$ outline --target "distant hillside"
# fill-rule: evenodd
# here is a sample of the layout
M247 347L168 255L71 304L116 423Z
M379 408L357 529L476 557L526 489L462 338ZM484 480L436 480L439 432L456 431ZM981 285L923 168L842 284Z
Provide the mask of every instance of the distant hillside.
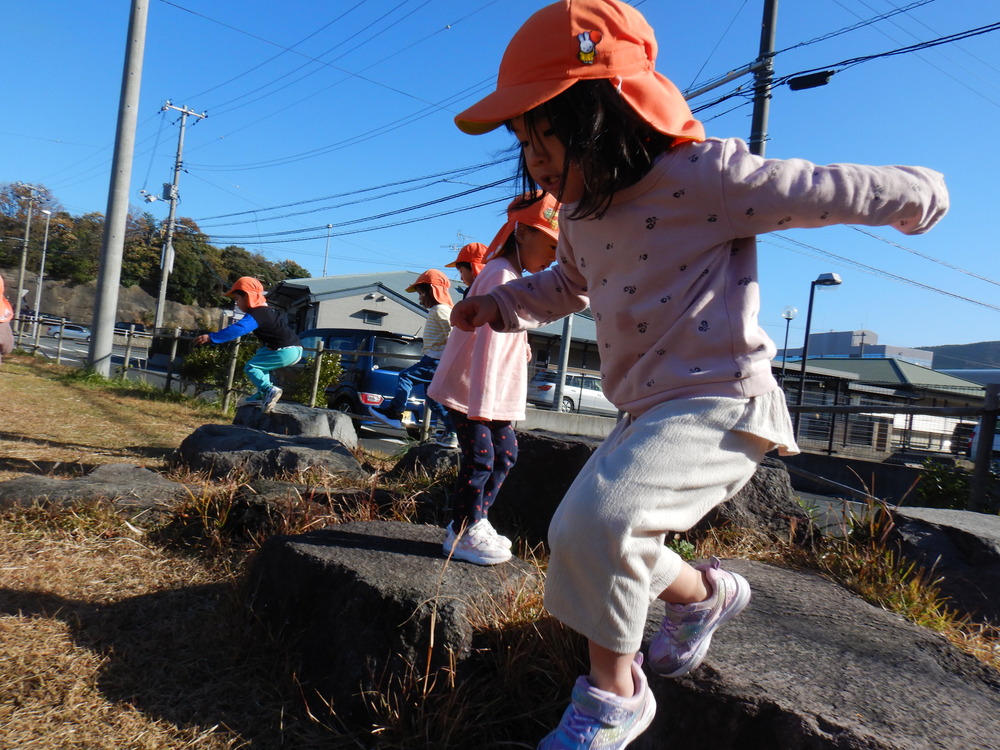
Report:
M926 346L916 347L922 350L934 352L933 368L938 370L945 369L971 369L1000 368L1000 341L989 341L975 343L956 345Z

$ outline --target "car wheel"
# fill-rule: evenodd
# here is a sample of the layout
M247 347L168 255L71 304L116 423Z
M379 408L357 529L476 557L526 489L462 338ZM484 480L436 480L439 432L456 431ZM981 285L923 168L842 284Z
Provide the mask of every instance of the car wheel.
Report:
M57 332L53 334L53 339L54 337L57 341L58 340L61 338L61 334L58 332Z
M574 404L572 400L568 397L563 397L561 402L560 411L564 413L569 413L574 411Z
M85 340L88 343L92 342L91 341L91 337L89 336L87 336Z

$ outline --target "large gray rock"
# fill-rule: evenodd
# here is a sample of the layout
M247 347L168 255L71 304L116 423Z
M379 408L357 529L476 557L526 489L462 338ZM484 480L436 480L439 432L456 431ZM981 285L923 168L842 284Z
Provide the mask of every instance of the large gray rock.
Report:
M358 447L357 434L349 415L333 410L318 408L313 408L293 402L279 402L271 413L264 414L258 405L244 404L238 407L232 424L239 425L274 434L332 438L340 442L351 451Z
M905 556L933 573L932 577L940 580L938 585L951 606L979 621L1000 625L1000 516L957 510L922 508L896 508L893 513L895 523L894 536Z
M317 437L282 436L234 425L203 425L183 440L176 454L176 460L194 470L205 470L215 477L223 477L233 472L245 473L255 477L270 478L307 471L311 469L359 480L369 477L352 453L341 443L333 438Z
M283 637L297 655L297 673L307 694L317 693L330 702L341 717L357 713L363 707L362 692L383 689L415 668L422 675L430 652L430 670L449 670L468 656L473 644L472 612L487 612L531 583L532 568L518 559L496 566L484 567L442 557L443 528L398 522L377 521L349 523L297 536L271 537L253 561L247 589L250 608Z
M0 507L62 506L67 507L93 501L108 501L116 511L134 521L159 521L181 500L189 496L189 489L183 484L171 481L154 472L139 466L124 464L110 464L97 467L89 475L71 479L61 479L45 476L25 476L0 483Z
M812 574L744 561L727 561L724 566L745 575L753 589L753 599L746 611L715 634L706 662L686 677L672 680L652 677L650 683L660 707L651 729L633 745L638 750L668 747L668 739L683 737L685 750L996 750L1000 745L1000 675L954 648L942 637L866 603L842 587ZM661 610L655 606L648 627L655 630Z
M692 530L692 535L696 537L711 529L730 525L746 530L764 540L777 540L802 545L810 544L818 531L798 501L792 488L789 473L784 463L777 458L765 457L752 478L734 497L709 512Z

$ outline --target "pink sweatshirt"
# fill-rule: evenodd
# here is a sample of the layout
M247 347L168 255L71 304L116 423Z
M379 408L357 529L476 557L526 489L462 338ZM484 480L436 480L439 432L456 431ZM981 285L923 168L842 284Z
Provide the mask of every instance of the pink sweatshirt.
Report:
M432 381L427 390L429 396L445 406L467 414L469 418L492 421L515 421L524 419L527 393L527 360L529 351L526 332L503 333L482 326L472 333L453 328ZM471 286L469 295L484 295L497 286L522 277L506 259L496 258L485 265Z
M941 173L918 167L876 167L846 164L817 166L803 160L769 160L750 154L744 141L711 139L701 143L685 143L662 155L646 178L616 195L613 204L600 219L568 220L575 205L563 205L557 267L492 290L504 320L497 330L515 331L540 326L590 305L596 324L605 395L622 410L637 415L666 400L700 396L756 397L778 387L769 367L777 348L758 324L759 298L755 235L780 229L818 227L837 224L890 225L909 235L926 231L948 211L948 197Z

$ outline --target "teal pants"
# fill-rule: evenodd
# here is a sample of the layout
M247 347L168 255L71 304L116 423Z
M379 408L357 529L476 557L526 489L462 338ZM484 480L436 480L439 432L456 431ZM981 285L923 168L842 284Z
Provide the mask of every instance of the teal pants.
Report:
M245 364L244 371L251 382L261 394L265 393L272 385L269 373L274 370L293 365L301 359L303 352L302 346L291 346L276 350L272 350L264 347L257 350L253 357Z

